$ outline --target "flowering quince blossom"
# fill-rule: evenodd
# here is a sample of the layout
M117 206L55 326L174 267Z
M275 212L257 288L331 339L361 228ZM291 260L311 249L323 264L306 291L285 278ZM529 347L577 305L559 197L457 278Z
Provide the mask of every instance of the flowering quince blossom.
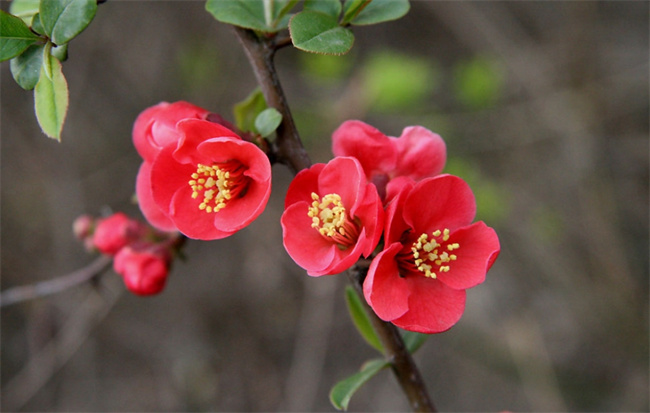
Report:
M499 240L494 230L481 221L472 224L476 209L474 196L467 184L460 178L445 174L423 180L417 183L409 179L396 179L389 184L389 189L396 194L386 207L386 220L384 232L385 247L371 262L363 287L365 299L380 318L408 330L424 333L440 333L452 327L461 317L465 306L466 290L483 282L488 271L500 252Z
M359 161L350 157L338 157L325 164L317 164L298 173L290 185L285 200L285 210L281 219L283 231L283 242L286 250L296 263L306 270L309 275L316 276L337 274L352 266L362 255L368 257L377 245L383 229L383 208L375 186L368 182Z
M171 258L168 251L152 246L141 246L134 244L122 248L114 257L113 265L115 272L121 275L127 288L136 295L152 295L161 292L165 286L169 270Z
M386 185L390 180L400 176L406 176L416 181L439 174L443 170L446 160L446 145L440 136L421 126L412 126L404 128L401 136L396 138L387 136L375 128L361 121L355 120L345 121L332 135L332 149L335 156L352 156L359 160L368 179L376 185L382 198L385 199L385 191Z
M161 126L165 136L158 138L155 129L142 128L136 120L133 138L136 147L146 147L138 150L145 160L139 170L136 183L136 191L141 210L150 223L161 230L178 230L189 238L208 240L227 237L249 224L264 210L271 192L271 166L266 154L252 143L243 140L234 132L223 125L197 118L185 118L175 122L173 131ZM146 134L141 130L151 130L151 138ZM179 117L174 112L173 121ZM171 123L160 122L166 126Z

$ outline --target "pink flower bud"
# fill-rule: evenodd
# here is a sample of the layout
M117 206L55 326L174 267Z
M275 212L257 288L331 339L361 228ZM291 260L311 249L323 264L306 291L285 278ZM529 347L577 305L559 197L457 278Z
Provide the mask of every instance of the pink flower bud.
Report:
M93 240L95 248L104 254L113 255L117 253L120 249L133 242L141 238L146 232L146 228L144 224L130 218L122 213L116 213L107 218L99 220L93 235Z
M123 277L126 287L135 294L140 295L152 295L161 292L165 286L169 269L169 255L161 251L157 251L155 247L147 248L136 248L132 246L126 246L117 253L114 260L114 270Z
M73 223L73 232L76 238L80 240L84 240L91 236L92 234L95 223L95 219L88 214L84 214L75 219Z

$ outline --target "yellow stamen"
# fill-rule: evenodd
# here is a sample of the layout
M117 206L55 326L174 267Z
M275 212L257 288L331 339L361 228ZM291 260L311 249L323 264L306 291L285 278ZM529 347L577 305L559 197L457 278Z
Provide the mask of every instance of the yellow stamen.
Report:
M188 182L193 191L191 197L196 200L202 194L203 200L198 206L199 209L208 213L217 212L226 207L229 201L234 198L240 196L246 191L249 180L244 174L246 167L238 161L229 161L222 163L217 163L211 166L199 164L197 166L196 172L191 174L191 178Z
M307 214L312 218L312 228L317 229L321 235L332 240L343 247L348 247L355 244L358 236L358 229L355 223L349 219L345 208L339 195L335 193L324 195L321 200L318 194L312 192L311 196L312 202Z
M436 279L438 273L449 272L451 267L449 263L458 259L457 255L447 253L461 248L459 243L448 243L451 233L449 229L445 228L446 229L433 231L430 236L426 233L421 234L418 238L412 245L411 249L415 267L427 277ZM439 252L440 248L447 251ZM437 272L433 271L437 266Z

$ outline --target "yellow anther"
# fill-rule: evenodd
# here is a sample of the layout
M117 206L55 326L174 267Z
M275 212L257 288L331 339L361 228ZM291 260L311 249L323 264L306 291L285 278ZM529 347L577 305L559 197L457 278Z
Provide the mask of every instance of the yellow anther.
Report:
M219 211L227 205L228 201L246 190L249 178L245 177L244 173L246 169L239 161L227 161L229 162L220 163L209 166L208 165L198 164L195 172L191 174L191 178L188 182L193 191L191 197L195 200L202 193L203 199L197 208L208 213Z
M318 194L312 192L311 197L313 201L307 212L308 216L312 218L312 222L311 227L318 230L321 235L331 239L338 244L345 247L351 246L355 243L358 236L358 229L355 224L348 219L346 211L339 194L334 193L325 195L321 198Z
M433 231L430 235L426 233L421 234L412 245L411 249L414 265L426 278L436 278L437 274L433 270L437 267L437 273L445 273L449 272L451 268L449 263L458 259L457 255L447 253L460 249L459 243L448 243L451 236L451 231L447 228ZM443 249L443 252L439 252L439 248Z

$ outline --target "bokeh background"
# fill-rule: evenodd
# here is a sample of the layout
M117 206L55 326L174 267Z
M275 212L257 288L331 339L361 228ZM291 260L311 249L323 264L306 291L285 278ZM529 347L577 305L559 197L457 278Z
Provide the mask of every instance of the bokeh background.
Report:
M303 138L314 161L330 160L330 133L345 119L361 119L396 137L406 125L420 124L440 133L449 145L447 171L464 177L475 190L480 216L499 233L503 251L483 285L469 291L466 314L451 331L431 337L415 356L438 409L452 411L648 411L648 119L649 3L620 1L498 2L413 1L410 13L399 21L354 29L357 43L346 57L321 57L286 48L277 54L278 71ZM334 411L328 400L329 388L375 355L355 331L347 315L343 294L346 276L310 278L289 259L282 246L279 221L290 172L276 164L272 197L264 214L248 228L225 240L186 243L186 262L176 262L164 293L143 299L124 291L120 278L109 270L97 283L2 308L1 401L5 411ZM72 42L64 69L70 88L70 106L61 144L42 136L34 117L32 95L15 85L6 62L1 65L2 205L2 290L63 276L94 260L72 236L71 223L81 213L99 215L120 210L141 217L131 200L140 160L131 143L131 127L139 111L160 101L188 100L232 119L232 107L255 88L254 76L232 30L209 16L202 1L110 2L101 5L91 26ZM353 397L350 408L355 411L401 411L409 408L392 375L386 371L374 378Z

